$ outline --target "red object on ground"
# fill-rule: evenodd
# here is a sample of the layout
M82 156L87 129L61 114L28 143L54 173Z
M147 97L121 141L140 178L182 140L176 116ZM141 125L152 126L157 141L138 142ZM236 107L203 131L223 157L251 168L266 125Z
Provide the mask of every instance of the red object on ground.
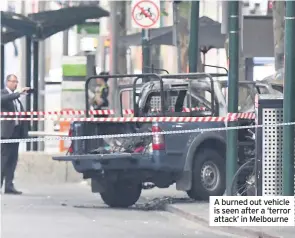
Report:
M144 151L145 147L141 146L137 148L134 150L134 153L140 153Z

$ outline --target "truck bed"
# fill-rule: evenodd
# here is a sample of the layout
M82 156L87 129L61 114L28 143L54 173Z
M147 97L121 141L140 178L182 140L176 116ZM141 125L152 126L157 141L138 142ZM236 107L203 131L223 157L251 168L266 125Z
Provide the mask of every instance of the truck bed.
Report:
M142 131L141 127L145 131L144 129L149 127L152 123L141 123L140 127L135 123L129 122L131 123L122 123L106 122L102 123L98 122L75 122L71 125L72 135L73 137L78 136L84 136L107 135L121 134L132 133L137 133ZM97 138L99 139L79 140L72 140L73 155L80 155L91 154L93 150L103 147L107 146L112 139L103 140L105 139ZM125 137L121 138L116 139L123 141L127 139L133 141L131 140L141 139L137 137Z
M147 123L137 122L139 123L131 122L123 122L125 123L117 122L119 123L111 122L74 122L71 127L73 132L72 136L86 136L103 135L107 135L135 133L147 132L149 127L150 129L153 123ZM107 144L104 139L93 139L89 140L73 140L73 153L81 155L90 153L91 151L96 149L100 147L104 147ZM206 116L211 112L203 111L194 111L190 112L167 112L164 116L171 117L193 117ZM141 116L148 117L159 117L160 115L158 111L153 113L148 113ZM130 137L126 136L119 139L123 141L126 139L132 140L141 139L137 137Z

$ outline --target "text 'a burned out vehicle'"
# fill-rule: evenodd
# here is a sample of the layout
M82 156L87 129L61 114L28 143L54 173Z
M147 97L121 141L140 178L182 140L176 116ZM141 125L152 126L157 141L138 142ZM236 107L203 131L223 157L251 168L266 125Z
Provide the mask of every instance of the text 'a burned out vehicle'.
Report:
M184 120L179 122L72 122L70 135L74 137L98 135L107 135L108 138L85 140L73 140L71 146L69 155L65 156L54 157L53 160L64 161L72 161L73 165L77 172L82 173L85 179L91 179L92 192L99 193L106 204L112 207L128 207L136 203L139 198L145 183L151 183L158 188L166 188L175 183L177 189L186 192L192 198L198 200L208 200L210 196L218 196L224 194L225 188L226 131L222 128L226 127L227 121L212 121L202 120L195 122L188 122ZM222 90L223 86L218 80L213 80L212 75L197 73L195 74L161 75L152 74L140 75L123 75L119 77L135 77L132 89L133 93L134 117L199 117L225 117L227 113L226 98ZM249 91L254 104L255 91L250 84ZM146 81L139 88L137 83L140 78ZM239 139L244 140L245 136L241 135L246 132L241 130L239 134ZM116 78L120 76L104 76L104 77ZM86 84L86 93L88 90L88 85L89 79ZM244 119L243 124L250 122ZM205 130L209 128L216 128L213 130ZM179 132L185 130L186 134ZM113 134L115 138L108 137ZM119 134L125 134L124 138ZM86 106L87 111L90 106Z

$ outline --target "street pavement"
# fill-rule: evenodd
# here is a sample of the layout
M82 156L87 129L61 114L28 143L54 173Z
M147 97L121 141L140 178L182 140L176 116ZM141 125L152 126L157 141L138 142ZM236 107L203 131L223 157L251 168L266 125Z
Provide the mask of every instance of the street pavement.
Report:
M142 210L138 207L127 209L112 209L105 206L99 196L92 194L88 185L84 184L40 184L36 183L32 184L21 184L17 183L17 188L21 189L25 194L17 196L2 194L1 199L2 208L1 213L1 238L13 238L26 237L35 238L40 237L69 238L98 238L136 238L140 237L167 238L189 237L200 238L228 238L243 237L216 230L190 221L171 213L157 210L147 211ZM157 197L157 191L163 190L151 190L144 193L139 203L144 203L149 199L153 199ZM163 192L158 194L158 196L162 196Z
M160 189L156 188L151 190L146 190L143 195L148 198L154 199L157 197L168 197L172 198L172 204L165 206L165 210L189 220L195 222L200 225L209 227L209 202L191 202L185 192L181 192L176 190L175 186L172 186L167 189ZM237 234L243 237L252 238L250 237L269 238L294 238L295 231L295 227L279 227L277 226L269 227L216 227L215 229L225 232L229 232L233 234Z
M172 212L170 213L176 214L182 217L196 222L200 225L208 226L209 220L209 204L206 202L201 202L197 203L178 203L169 205L166 210ZM243 235L247 234L246 238L247 237L252 237L275 238L294 238L295 227L280 227L276 226L268 227L269 226L262 227L259 226L255 227L238 227L224 228L220 227L219 229L223 230L226 229L230 229L230 232L236 234Z

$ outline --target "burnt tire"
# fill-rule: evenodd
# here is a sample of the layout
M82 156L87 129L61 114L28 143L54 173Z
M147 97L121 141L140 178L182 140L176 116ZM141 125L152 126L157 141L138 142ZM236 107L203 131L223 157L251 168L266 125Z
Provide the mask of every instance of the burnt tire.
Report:
M193 171L192 180L192 185L191 190L187 191L188 196L193 199L198 200L204 200L208 201L210 196L221 196L224 194L226 186L226 173L225 160L219 152L208 148L204 148L197 152L194 159L193 164L192 173Z
M101 197L105 204L106 204L110 207L117 208L126 208L131 206L135 204L138 200L141 194L142 189L142 185L140 184L134 184L126 182L115 182L117 183L107 184L107 185L104 192L100 193Z

